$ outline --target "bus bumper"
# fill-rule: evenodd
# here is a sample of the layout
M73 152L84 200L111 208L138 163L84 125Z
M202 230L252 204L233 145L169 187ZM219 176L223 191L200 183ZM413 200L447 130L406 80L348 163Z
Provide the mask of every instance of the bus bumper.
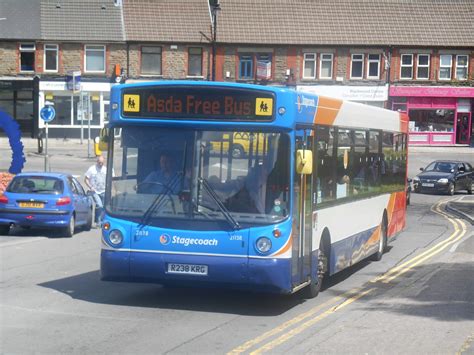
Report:
M291 293L291 259L233 257L215 256L178 255L161 253L133 252L102 249L101 254L101 280L110 281L140 282L166 284L172 284L182 286L204 286L232 288L279 293ZM169 273L168 268L169 263L193 265L207 265L208 275L179 274Z

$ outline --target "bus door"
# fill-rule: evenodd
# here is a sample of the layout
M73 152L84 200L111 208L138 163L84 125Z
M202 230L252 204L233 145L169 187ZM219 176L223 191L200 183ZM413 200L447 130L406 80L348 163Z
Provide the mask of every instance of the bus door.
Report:
M295 164L294 175L294 198L292 238L292 278L293 288L309 280L311 276L312 224L312 188L313 172L309 174L298 174ZM298 131L296 146L296 151L300 150L309 151L313 151L313 141L314 135L312 130Z

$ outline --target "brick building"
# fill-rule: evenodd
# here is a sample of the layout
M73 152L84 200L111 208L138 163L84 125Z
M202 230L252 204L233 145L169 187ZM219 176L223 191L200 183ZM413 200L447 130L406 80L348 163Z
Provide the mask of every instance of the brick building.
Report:
M86 3L72 0L35 0L29 8L22 9L22 2L7 0L11 12L29 11L31 23L21 18L15 20L19 31L15 30L9 14L6 21L0 21L0 31L9 22L8 32L0 32L0 85L6 88L5 80L31 83L30 90L37 103L31 105L31 127L41 127L36 111L47 101L53 102L61 113L51 126L53 136L78 136L81 124L90 122L84 115L87 107L92 107L91 124L95 129L107 122L108 93L117 76L128 83L152 80L211 80L214 71L216 80L290 86L296 89L408 112L412 121L410 139L412 144L443 144L468 143L472 133L472 116L474 97L474 6L471 0L363 0L359 1L331 0L221 0L217 11L205 0L91 0ZM74 93L67 84L67 73L80 71L82 94ZM23 70L19 62L31 56L34 60L33 70ZM15 117L20 121L26 121L17 108ZM35 95L33 79L36 75L39 83ZM8 90L2 90L0 95L9 95Z

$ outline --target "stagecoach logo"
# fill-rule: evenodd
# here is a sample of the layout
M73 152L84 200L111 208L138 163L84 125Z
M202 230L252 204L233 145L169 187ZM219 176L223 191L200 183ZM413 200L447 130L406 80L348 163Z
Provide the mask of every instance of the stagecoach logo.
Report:
M171 237L170 236L166 234L162 234L160 237L160 242L162 245L166 245L170 244L171 240Z

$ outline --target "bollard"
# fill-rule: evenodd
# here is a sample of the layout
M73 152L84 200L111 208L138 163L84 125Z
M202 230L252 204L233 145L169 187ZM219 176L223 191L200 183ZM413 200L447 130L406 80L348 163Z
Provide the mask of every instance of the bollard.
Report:
M98 156L102 155L102 151L99 147L100 139L99 137L95 137L94 140L94 151L96 156Z

